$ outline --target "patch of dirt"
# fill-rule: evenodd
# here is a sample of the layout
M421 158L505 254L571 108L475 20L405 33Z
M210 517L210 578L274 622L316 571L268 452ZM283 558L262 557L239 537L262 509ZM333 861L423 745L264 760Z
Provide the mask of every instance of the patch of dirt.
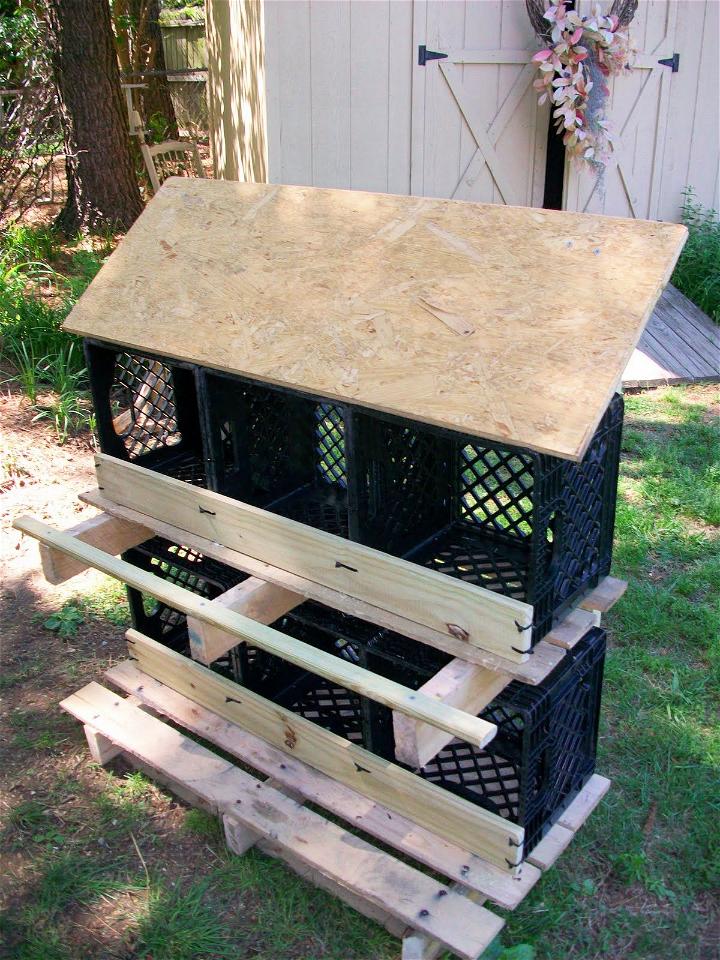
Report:
M56 921L72 960L103 960L134 957L135 920L148 906L148 875L165 878L170 889L188 886L218 866L219 855L207 838L190 832L184 827L186 806L151 785L139 800L119 801L117 818L107 804L123 790L130 767L119 757L106 770L91 763L81 725L58 707L61 699L93 680L103 682L104 670L125 657L124 627L87 616L74 636L64 640L43 627L42 621L72 596L89 596L109 582L99 574L89 571L61 586L50 586L41 575L37 543L12 529L13 518L25 512L63 529L97 512L77 501L77 494L95 487L92 444L88 436L72 437L61 447L47 422L33 422L34 410L16 391L7 391L0 397L0 562L3 572L0 594L0 883L0 914L14 918L35 906L50 864L65 854L128 881L121 890L69 904ZM245 937L254 937L250 920L258 902L253 895L243 891L226 904L228 927L245 924L238 938L238 949ZM16 956L24 931L11 927L0 932L0 956ZM30 806L38 820L18 823L19 814Z

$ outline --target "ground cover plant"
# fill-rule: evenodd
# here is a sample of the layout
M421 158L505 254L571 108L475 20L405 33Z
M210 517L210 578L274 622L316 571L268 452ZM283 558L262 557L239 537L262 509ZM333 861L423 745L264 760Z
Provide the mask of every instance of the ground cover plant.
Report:
M685 194L682 218L689 230L689 237L672 278L673 284L710 316L715 322L720 324L720 219L716 211L703 208L689 188Z
M486 960L715 960L720 945L717 907L720 888L720 736L717 721L720 698L720 389L708 386L656 390L628 397L613 574L630 579L629 591L607 618L610 640L604 692L598 771L614 779L613 789L564 855L514 915ZM117 760L107 771L89 762L80 725L57 709L57 702L125 655L122 634L127 617L122 588L104 579L81 592L71 583L61 603L38 591L31 606L0 621L5 643L2 685L0 828L0 857L6 869L0 892L0 956L13 960L131 960L210 960L251 957L266 960L388 960L398 956L397 940L256 851L237 859L226 852L216 820L183 805Z

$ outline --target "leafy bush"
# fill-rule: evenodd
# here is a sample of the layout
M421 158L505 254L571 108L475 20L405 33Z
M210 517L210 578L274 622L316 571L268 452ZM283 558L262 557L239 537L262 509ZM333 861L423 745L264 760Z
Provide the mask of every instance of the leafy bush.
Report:
M12 367L8 379L18 384L37 411L36 419L51 419L62 442L74 431L92 426L92 414L87 392L87 379L81 343L78 338L64 332L60 327L72 306L102 265L102 257L91 250L78 249L70 253L68 273L58 271L51 265L61 254L59 240L50 229L14 225L7 230L0 248L0 359Z
M685 193L683 209L683 221L689 229L688 240L674 272L672 282L676 287L710 316L716 323L720 323L720 220L716 211L702 208L690 188Z

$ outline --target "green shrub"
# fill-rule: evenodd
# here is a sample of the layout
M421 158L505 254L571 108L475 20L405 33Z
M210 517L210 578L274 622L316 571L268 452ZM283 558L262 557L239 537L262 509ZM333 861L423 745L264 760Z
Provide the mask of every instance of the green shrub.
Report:
M37 407L36 419L50 419L61 441L65 440L69 433L92 426L92 416L87 389L87 379L82 347L79 339L63 331L61 326L70 309L101 267L103 258L91 250L80 249L71 251L67 273L61 272L52 265L61 253L59 240L52 230L45 227L35 228L19 224L10 227L4 234L0 248L0 358L14 368L8 379L18 384L31 403Z
M716 211L705 209L696 199L690 187L685 193L683 209L683 221L689 229L688 240L674 272L672 282L676 287L710 316L716 323L720 323L720 220Z

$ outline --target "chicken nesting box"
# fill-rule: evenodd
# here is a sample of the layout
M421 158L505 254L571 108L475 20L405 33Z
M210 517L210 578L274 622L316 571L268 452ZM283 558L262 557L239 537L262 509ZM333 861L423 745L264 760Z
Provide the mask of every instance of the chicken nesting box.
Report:
M682 247L684 228L671 224L639 222L539 210L309 188L173 179L161 189L74 309L65 326L85 339L102 452L436 571L485 597L489 591L514 601L516 634L497 643L474 623L446 621L440 629L521 662L571 604L610 569L623 400L616 393L626 363Z

